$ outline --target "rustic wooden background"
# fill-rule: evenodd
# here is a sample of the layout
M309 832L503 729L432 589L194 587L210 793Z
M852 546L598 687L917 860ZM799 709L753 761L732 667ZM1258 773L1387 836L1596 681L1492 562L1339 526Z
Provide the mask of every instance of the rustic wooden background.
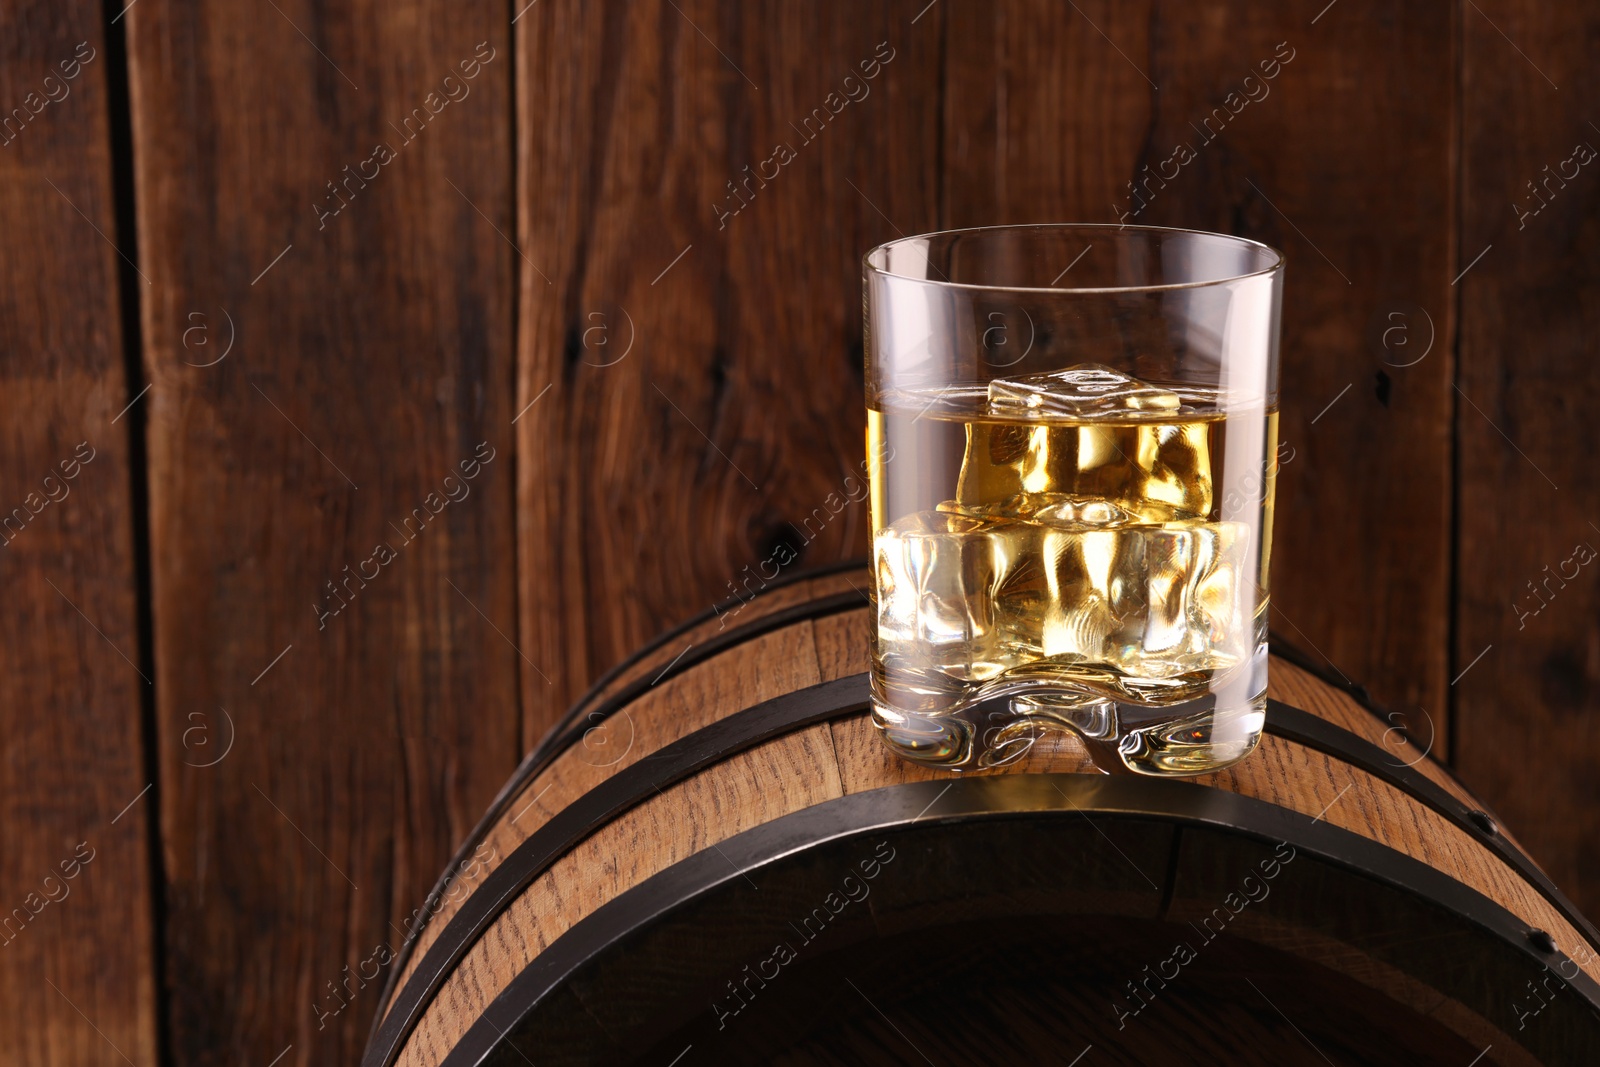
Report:
M859 255L896 234L1008 221L1111 221L1135 208L1126 184L1188 144L1197 154L1129 220L1241 233L1287 250L1281 471L1274 627L1370 687L1505 817L1581 907L1600 912L1600 646L1594 446L1600 228L1594 7L1527 0L1241 2L872 0L822 4L545 0L14 0L0 8L0 393L6 412L0 466L0 893L0 1062L24 1064L335 1064L357 1059L383 976L362 982L520 755L593 677L665 626L720 600L781 543L805 566L864 552L864 511L824 509L862 454ZM729 189L783 142L796 157L751 195ZM816 108L828 119L812 141L799 129Z

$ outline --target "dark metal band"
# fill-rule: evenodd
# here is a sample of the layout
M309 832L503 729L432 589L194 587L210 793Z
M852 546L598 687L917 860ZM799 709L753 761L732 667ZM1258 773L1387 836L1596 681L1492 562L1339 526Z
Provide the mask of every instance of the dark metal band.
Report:
M865 711L868 697L868 675L861 674L818 685L770 700L717 721L623 769L569 805L527 839L492 872L450 920L374 1032L363 1060L363 1067L389 1067L430 1000L457 963L518 895L558 859L594 830L676 782L755 745L809 725ZM1501 836L1484 834L1464 808L1423 774L1391 759L1383 749L1299 709L1269 699L1266 732L1338 758L1411 795L1480 841L1535 886L1568 921L1600 945L1600 936L1532 862ZM1164 784L1154 779L1129 779L1131 786Z
M735 597L724 600L661 633L603 673L573 705L559 723L547 732L547 737L559 734L563 724L570 725L593 700L620 676L669 646L680 637L698 627L752 602L752 598ZM865 558L855 558L780 575L767 582L756 596L761 596L804 581L826 578L843 573L866 570L869 564Z
M551 764L557 756L581 738L586 730L577 724L603 722L650 686L634 685L592 708L601 694L621 676L690 631L751 601L732 597L670 629L604 673L525 756L451 858L425 900L417 927L402 941L380 995L379 1010L369 1034L369 1045L378 1040L387 1012L420 933L427 926L449 886L452 873L460 869L527 784ZM794 623L848 610L855 603L848 595L842 594L777 612L710 639L694 654L676 658L650 685L678 675L716 653ZM1273 653L1352 697L1376 716L1383 717L1363 687L1332 674L1297 647L1275 634L1272 638ZM775 577L764 586L760 595L804 581L868 568L866 559L852 559Z
M451 875L463 865L527 783L545 770L560 754L580 740L598 722L604 722L651 687L733 647L797 623L822 618L853 609L862 603L859 594L851 593L821 598L770 614L709 638L675 659L656 678L638 680L590 708L600 693L623 673L686 632L749 601L732 600L718 605L663 635L603 675L524 758L457 850L425 899L420 921L398 948L379 1001L380 1014L395 995L397 983L408 962L420 932L427 925L449 887ZM784 576L784 581L772 581L763 592L804 580L819 578L865 566L864 560L844 563ZM369 1034L369 1046L378 1040L385 1018L379 1014Z
M1408 728L1396 720L1397 711L1383 708L1371 695L1365 686L1346 677L1331 661L1321 662L1294 643L1274 632L1269 636L1271 653L1321 681L1328 686L1343 693L1408 741L1415 743ZM1478 806L1472 817L1476 827L1491 832L1499 817L1465 783L1455 778L1455 784L1464 792L1473 797ZM1437 765L1447 766L1443 760L1435 759L1431 753L1433 738L1425 746L1425 756Z
M553 729L535 753L551 758L575 744L598 722L606 720L618 710L628 706L661 681L677 676L735 646L744 644L790 626L858 609L863 606L858 593L841 593L811 601L775 612L737 628L695 644L653 678L639 678L585 712L581 707L572 709Z
M1294 643L1275 631L1269 634L1269 644L1272 654L1278 657L1350 697L1372 714L1381 719L1385 718L1385 710L1378 705L1364 686L1349 679L1330 662L1321 662Z
M635 933L659 923L665 915L722 886L828 842L933 823L946 824L1026 815L1041 822L1094 816L1107 818L1134 817L1225 831L1264 842L1288 841L1299 851L1359 873L1447 911L1509 946L1533 967L1562 966L1568 957L1535 946L1519 918L1469 887L1415 859L1321 820L1255 799L1181 781L1058 773L995 776L904 784L846 796L796 811L686 858L601 906L569 929L522 970L493 1001L444 1060L444 1067L481 1067L502 1041L526 1021L542 1000L580 969ZM1600 985L1575 966L1576 978L1562 979L1600 1015Z
M495 869L453 915L375 1029L362 1060L363 1067L390 1067L429 1001L455 965L512 901L554 862L592 832L675 783L751 747L809 725L864 711L868 704L866 675L856 675L803 689L764 702L720 720L645 757L597 785L530 835Z
M1414 767L1397 760L1386 750L1319 717L1276 700L1268 700L1266 732L1336 758L1400 790L1448 820L1519 873L1523 880L1537 888L1546 901L1581 934L1600 947L1600 931L1579 911L1531 859L1496 830L1493 820L1480 820L1481 811L1468 807Z

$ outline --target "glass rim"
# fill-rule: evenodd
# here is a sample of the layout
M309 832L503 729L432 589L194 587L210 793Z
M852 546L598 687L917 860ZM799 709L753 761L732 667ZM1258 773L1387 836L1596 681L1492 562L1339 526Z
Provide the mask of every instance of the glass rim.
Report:
M1073 294L1118 294L1192 289L1224 285L1281 272L1288 259L1281 250L1263 242L1248 238L1189 228L1109 223L1014 223L974 227L962 227L904 236L877 245L863 255L862 264L866 274L954 290L997 292ZM1133 231L1150 234L1178 234L1217 239L1262 250L1271 257L1271 262L1260 269L1210 280L1139 285L1087 287L1051 286L1036 287L971 283L910 276L873 263L873 257L894 247L912 242L957 235L1030 230L1096 230Z

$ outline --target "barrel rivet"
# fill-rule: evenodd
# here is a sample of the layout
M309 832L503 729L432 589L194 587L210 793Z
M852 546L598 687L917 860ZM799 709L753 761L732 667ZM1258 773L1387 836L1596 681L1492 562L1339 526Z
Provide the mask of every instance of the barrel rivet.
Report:
M1532 945L1541 951L1547 953L1556 953L1557 947L1551 935L1542 929L1533 929L1528 931L1527 938Z
M1468 818L1480 831L1489 836L1495 836L1497 832L1497 826L1493 819L1485 811L1475 808L1467 813Z

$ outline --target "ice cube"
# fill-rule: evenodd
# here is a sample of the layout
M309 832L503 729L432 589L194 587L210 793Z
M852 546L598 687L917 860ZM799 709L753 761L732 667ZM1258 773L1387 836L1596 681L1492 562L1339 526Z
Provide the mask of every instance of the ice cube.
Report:
M900 672L934 672L961 682L982 681L1039 654L1037 647L1021 642L1012 620L998 609L1010 586L1026 581L1026 571L1038 569L1037 527L1021 523L995 523L964 515L935 510L910 514L879 531L874 538L878 623L876 631L880 658Z
M1133 421L1102 423L972 421L967 428L967 440L957 487L956 503L965 510L1022 496L1061 495L1102 499L1140 515L1152 506L1186 517L1205 518L1213 507L1213 475L1209 441L1213 422L1186 418L1172 423Z
M1178 393L1157 387L1105 365L1088 363L1056 371L990 381L988 388L988 409L991 414L1024 416L1053 415L1077 419L1101 418L1135 412L1176 412L1183 403Z
M1257 628L1251 614L1256 597L1243 584L1249 581L1249 529L1244 523L1187 521L1094 528L1084 525L1055 524L1039 527L1043 595L1026 591L998 605L998 614L1018 620L1011 625L1033 636L1044 656L1068 663L1081 662L1111 665L1122 674L1149 679L1173 678L1195 672L1227 669L1247 657Z
M906 710L938 711L963 703L979 688L1027 678L1151 706L1177 703L1209 690L1212 675L1245 663L1265 635L1255 609L1249 527L1242 523L1175 519L1155 507L1141 515L1104 500L1056 494L1020 497L976 516L947 501L938 510L911 514L880 531L875 538L878 619L875 691Z

